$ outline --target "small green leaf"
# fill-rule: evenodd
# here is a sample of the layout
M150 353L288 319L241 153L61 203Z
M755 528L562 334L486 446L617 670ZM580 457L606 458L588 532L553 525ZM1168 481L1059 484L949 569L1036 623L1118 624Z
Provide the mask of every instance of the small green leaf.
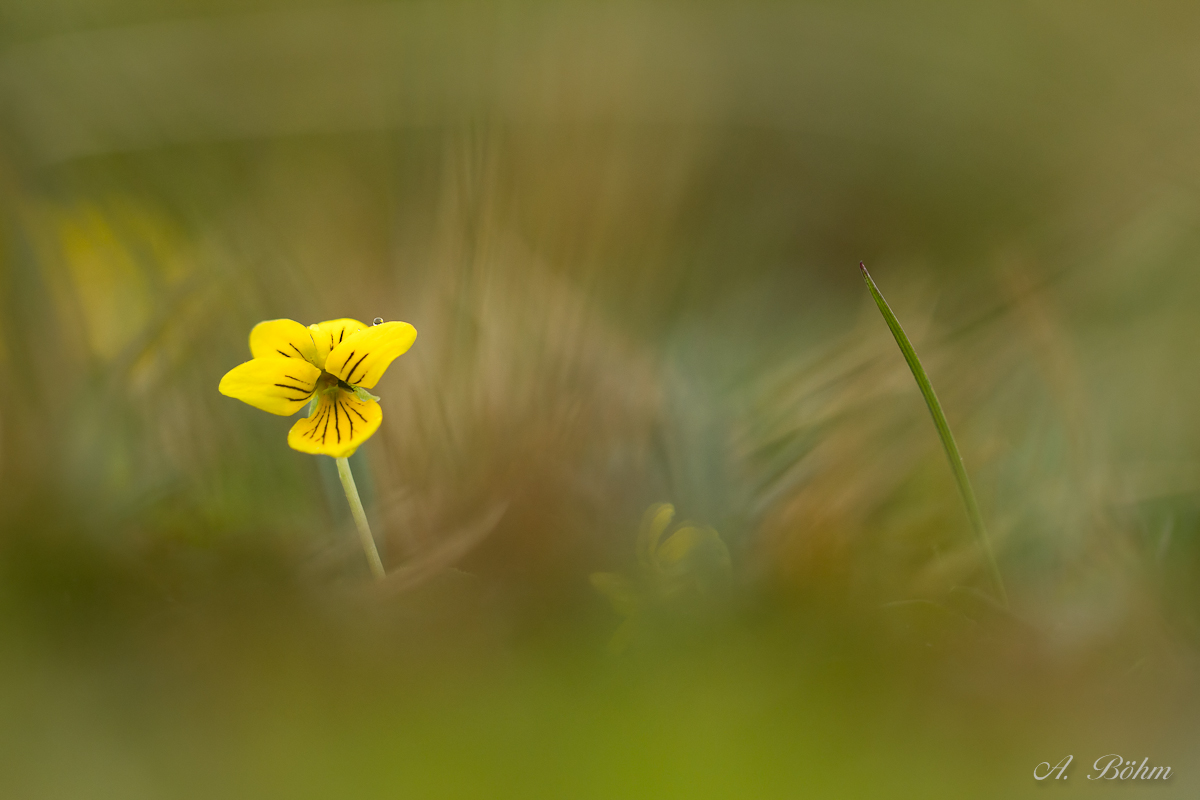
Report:
M639 601L637 594L631 582L623 576L613 573L597 572L591 574L589 579L593 587L599 592L607 597L615 611L623 616L628 617L635 615L638 609Z
M360 386L354 386L354 393L357 399L363 402L372 401L378 401L380 398L374 395L362 387Z

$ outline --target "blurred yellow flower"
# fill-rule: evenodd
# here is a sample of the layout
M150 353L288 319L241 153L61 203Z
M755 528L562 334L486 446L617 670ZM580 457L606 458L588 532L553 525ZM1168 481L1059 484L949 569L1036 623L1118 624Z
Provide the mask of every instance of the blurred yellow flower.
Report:
M372 327L352 319L338 319L305 326L292 320L282 319L261 322L251 331L249 342L253 359L230 370L220 381L219 392L280 416L291 416L309 403L309 416L296 422L288 434L288 444L295 450L345 459L378 429L383 415L377 398L367 391L375 386L391 362L409 349L418 334L410 323L377 321Z
M638 570L634 579L616 573L596 572L589 577L593 587L608 598L614 610L626 619L610 639L609 649L617 653L626 649L638 630L641 618L676 603L707 594L727 577L731 570L729 551L715 529L697 527L685 521L663 541L675 513L672 504L661 503L651 506L644 515L637 539Z

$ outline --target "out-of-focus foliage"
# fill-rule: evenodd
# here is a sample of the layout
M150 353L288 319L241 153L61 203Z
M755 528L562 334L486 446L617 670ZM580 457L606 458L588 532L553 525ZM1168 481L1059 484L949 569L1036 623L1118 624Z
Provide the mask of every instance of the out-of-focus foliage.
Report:
M227 2L220 0L5 0L0 11L0 796L21 797L1016 797L1035 790L1033 765L1074 753L1080 782L1093 758L1113 751L1173 766L1176 791L1195 789L1196 648L1200 643L1200 123L1195 106L1200 12L1191 3L445 3ZM263 318L410 320L422 337L379 384L385 422L352 461L392 578L370 589L331 462L286 448L289 424L217 394L219 377L246 358L246 332ZM665 499L729 551L723 586L611 658L604 646L621 621L588 577L634 575L641 514ZM1013 602L1006 615L980 595L986 576L921 397L856 272L864 257L926 363L972 474Z
M589 577L593 587L607 597L613 609L625 619L609 641L609 649L615 653L623 653L637 637L649 635L647 623L660 635L669 634L691 615L710 616L716 604L728 601L728 597L718 593L726 587L731 568L728 549L715 529L703 528L684 522L667 535L676 510L669 504L655 504L645 512L638 534L636 568L633 575L598 571Z

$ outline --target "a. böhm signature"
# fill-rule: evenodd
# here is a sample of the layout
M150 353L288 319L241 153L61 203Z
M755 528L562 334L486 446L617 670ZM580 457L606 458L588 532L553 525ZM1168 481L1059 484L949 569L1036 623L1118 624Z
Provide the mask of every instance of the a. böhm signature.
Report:
M1150 766L1148 756L1139 763L1134 760L1125 760L1120 754L1109 754L1096 759L1093 765L1093 771L1086 776L1088 780L1115 780L1120 781L1143 780L1168 780L1173 770L1168 766ZM1068 755L1052 766L1047 761L1038 764L1033 773L1034 779L1040 781L1052 777L1064 780L1068 778L1067 771L1073 759L1073 755Z

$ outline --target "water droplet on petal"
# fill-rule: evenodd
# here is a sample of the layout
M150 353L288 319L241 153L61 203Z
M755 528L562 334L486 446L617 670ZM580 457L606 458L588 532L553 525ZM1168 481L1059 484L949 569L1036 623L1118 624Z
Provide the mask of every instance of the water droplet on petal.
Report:
M376 317L373 321L373 325L377 326L383 323L383 319L379 317Z

